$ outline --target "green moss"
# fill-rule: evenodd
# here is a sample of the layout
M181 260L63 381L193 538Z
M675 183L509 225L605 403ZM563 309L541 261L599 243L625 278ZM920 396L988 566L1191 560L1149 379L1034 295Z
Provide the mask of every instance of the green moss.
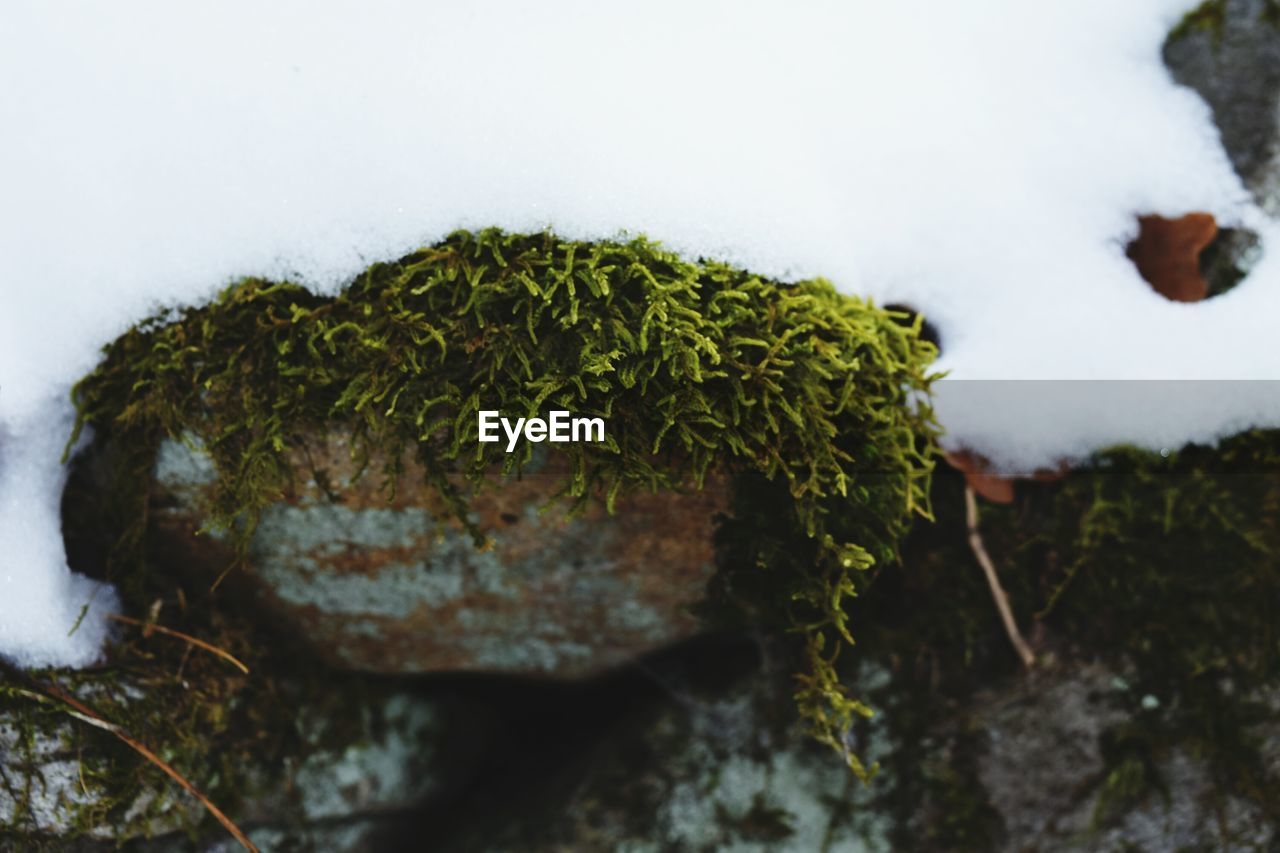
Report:
M1257 805L1269 820L1280 822L1280 780L1262 757L1263 736L1280 722L1280 628L1280 432L1256 431L1235 436L1216 447L1190 446L1167 456L1123 447L1101 454L1057 483L1020 482L1013 505L983 505L981 531L1025 634L1037 638L1044 668L1100 660L1128 685L1110 696L1125 720L1106 732L1099 746L1106 768L1094 781L1099 798L1096 819L1103 824L1166 788L1159 769L1176 750L1203 761L1217 798L1241 797ZM940 769L918 745L969 712L978 690L1018 674L1019 666L966 540L961 477L951 471L934 478L935 524L917 526L903 545L903 564L884 566L850 610L859 629L860 657L892 667L894 678L887 690L868 698L882 708L898 748L892 756L895 779L884 803L903 827L938 780L950 776L980 804L982 787L971 762L955 758ZM990 815L974 809L969 827L956 823L967 806L919 832L978 838L990 833ZM918 835L898 839L906 847L924 842Z
M1027 558L1056 556L1036 618L1074 638L1087 650L1127 664L1132 725L1117 737L1130 768L1155 766L1154 760L1176 744L1207 760L1221 791L1247 796L1262 805L1273 819L1280 815L1277 781L1259 757L1259 724L1277 721L1277 708L1264 694L1280 680L1280 433L1254 432L1235 437L1216 449L1190 447L1166 460L1157 455L1123 450L1101 457L1097 473L1072 481L1054 493L1044 511L1055 519L1022 546Z
M1226 22L1226 0L1207 0L1185 14L1167 37L1167 41L1174 41L1196 32L1207 32L1216 38L1220 36Z
M1197 32L1207 32L1216 42L1221 36L1226 26L1228 0L1207 0L1185 14L1167 37L1167 42L1172 42ZM1259 23L1274 26L1280 26L1280 0L1264 0L1259 16Z
M329 744L351 742L369 685L362 679L331 674L274 646L271 654L244 617L212 605L206 591L171 579L163 589L150 589L165 605L161 623L175 624L233 653L251 667L247 676L212 655L196 651L180 641L131 629L111 649L111 665L79 671L47 670L28 673L32 687L10 681L0 683L0 724L16 733L0 775L8 800L16 807L0 827L0 846L61 849L71 840L86 835L123 841L177 830L219 838L223 831L203 808L158 769L110 733L71 716L60 702L33 697L39 685L51 684L79 698L104 719L123 728L183 774L223 809L234 814L237 804L274 791L280 767ZM321 739L298 728L297 708L322 703L334 725ZM337 677L344 681L341 695L325 690Z
M338 425L353 432L358 455L378 449L390 483L407 452L413 454L464 525L467 507L448 475L461 474L480 488L530 462L532 445L508 455L501 445L477 441L477 410L529 417L557 407L608 422L605 443L548 445L573 461L560 493L577 502L600 500L610 507L624 490L700 488L712 472L767 491L774 513L735 533L737 564L772 578L765 609L806 635L807 665L796 697L816 736L864 772L843 737L856 715L867 712L837 680L833 660L850 638L845 607L866 568L892 559L913 515L926 513L935 426L924 398L934 349L903 316L839 294L822 279L784 285L717 262L689 262L646 241L581 243L545 234L459 233L392 263L376 263L331 299L294 284L250 279L234 284L209 305L172 311L140 324L108 347L101 365L74 389L81 420L131 450L119 482L132 485L134 523L115 562L128 564L145 522L145 473L162 438L196 436L211 455L220 475L210 511L213 525L234 530L243 555L259 514L294 477L286 452L304 432Z

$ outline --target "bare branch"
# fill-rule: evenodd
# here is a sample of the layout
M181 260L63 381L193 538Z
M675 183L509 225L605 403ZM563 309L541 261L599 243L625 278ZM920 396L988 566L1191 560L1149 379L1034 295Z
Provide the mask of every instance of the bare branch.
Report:
M966 520L969 544L986 577L994 600L1001 616L1004 627L1011 643L1024 665L1029 668L1034 664L1035 656L1029 645L1020 632L1014 619L1007 596L1000 583L993 563L985 548L978 525L978 510L975 492L972 487L965 484Z

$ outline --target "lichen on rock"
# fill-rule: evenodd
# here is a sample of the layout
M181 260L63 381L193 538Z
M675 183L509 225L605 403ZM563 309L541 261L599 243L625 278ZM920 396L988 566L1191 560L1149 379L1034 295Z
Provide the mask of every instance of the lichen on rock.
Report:
M625 664L639 656L694 636L703 626L694 613L715 568L713 532L717 515L725 510L727 484L713 475L701 491L623 494L611 515L596 501L571 514L565 506L543 507L568 471L562 457L538 459L519 476L501 477L501 486L474 492L466 482L450 477L467 499L468 519L490 544L481 550L428 483L414 458L405 460L391 499L352 463L347 435L337 430L307 437L292 453L299 476L280 501L265 508L248 549L251 570L228 577L326 661L340 668L383 673L482 672L577 679ZM196 443L166 440L159 450L150 513L153 539L180 561L216 580L231 558L224 536L201 535L207 491L216 483L216 471Z
M153 750L241 825L252 839L282 828L296 841L328 826L377 830L386 815L438 793L458 777L458 763L474 748L473 731L456 699L428 696L355 676L334 676L295 658L276 654L273 661L244 655L255 664L249 678L211 657L205 660L158 634L147 640L137 636L113 648L114 665L85 672L33 672L34 683L55 683ZM66 706L10 683L0 683L0 847L18 849L114 849L126 842L170 838L164 849L183 849L185 839L219 837L225 834L195 798L104 729L68 712Z

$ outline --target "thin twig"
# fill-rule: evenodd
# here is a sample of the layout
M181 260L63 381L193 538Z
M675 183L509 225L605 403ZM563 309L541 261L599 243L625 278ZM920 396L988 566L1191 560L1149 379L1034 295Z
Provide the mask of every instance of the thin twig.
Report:
M62 710L70 716L94 727L110 733L160 769L200 802L227 831L248 851L259 853L258 849L239 827L190 781L120 726L107 720L70 694L53 684L39 683L0 660L0 666L17 679L28 684L29 688L16 688L16 691L39 701L55 700L66 706Z
M1035 656L1030 647L1021 634L1014 619L1007 596L1000 583L993 563L985 548L978 525L978 512L975 491L967 484L965 488L966 520L970 547L983 570L1010 641L1025 666L1029 668L1034 664Z
M107 614L108 618L118 622L143 628L147 632L154 631L183 640L192 645L209 652L225 660L245 674L249 674L249 668L239 660L228 652L207 642L182 632L162 626L152 622L146 622L130 617L119 614Z

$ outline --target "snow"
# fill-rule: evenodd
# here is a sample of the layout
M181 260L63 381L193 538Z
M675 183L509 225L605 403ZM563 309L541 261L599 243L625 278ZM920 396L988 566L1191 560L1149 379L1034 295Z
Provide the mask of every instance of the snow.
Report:
M329 289L373 260L392 257L459 227L552 228L571 238L643 232L689 255L715 256L786 278L822 274L846 291L916 306L941 329L949 375L938 404L952 444L980 450L1007 470L1034 469L1122 439L1159 446L1212 437L1247 423L1280 424L1280 399L1265 382L995 384L970 380L1280 379L1280 347L1267 344L1280 301L1280 253L1272 253L1229 295L1198 305L1170 304L1149 289L1122 254L1139 212L1211 211L1224 224L1250 224L1274 247L1279 229L1257 210L1232 172L1203 102L1172 83L1160 60L1160 44L1192 0L734 3L263 3L65 2L11 0L0 15L0 426L0 654L21 663L85 664L98 652L111 595L99 588L88 618L67 636L93 586L66 570L55 519L69 384L93 366L98 348L155 307L201 300L238 275L288 276ZM1144 389L1134 398L1081 392L1097 387ZM1200 388L1189 403L1168 388Z
M44 419L9 419L0 433L0 648L7 658L31 664L85 665L95 660L110 625L101 614L112 611L117 599L111 587L71 573L66 566L58 512L65 473L59 461L71 429L71 419L64 414Z

